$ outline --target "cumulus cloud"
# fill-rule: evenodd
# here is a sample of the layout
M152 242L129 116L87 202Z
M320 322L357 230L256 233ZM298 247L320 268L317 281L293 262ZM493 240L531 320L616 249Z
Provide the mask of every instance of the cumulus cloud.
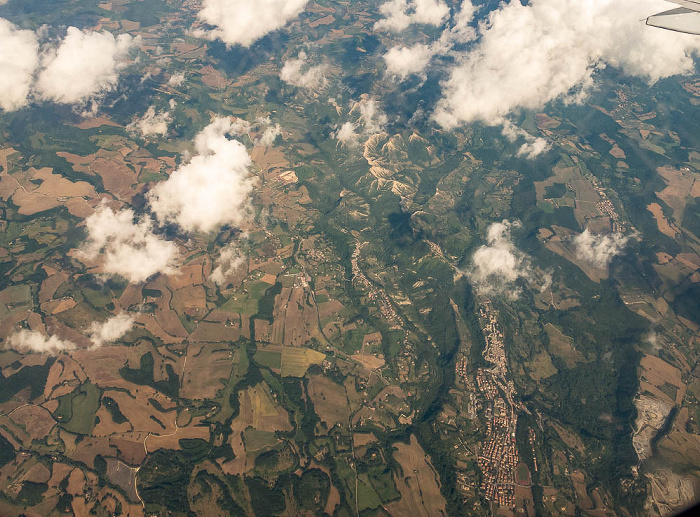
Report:
M85 32L73 27L68 27L66 36L58 45L48 49L42 57L42 68L37 79L36 88L42 98L66 104L79 103L84 102L101 93L113 90L118 81L119 71L124 67L130 51L139 40L127 34L122 34L116 37L108 32Z
M423 44L417 44L409 47L394 47L388 50L383 57L387 67L387 73L404 81L409 75L422 73L427 67L433 57L437 53L434 46Z
M141 118L136 120L127 126L127 130L132 132L139 133L145 138L158 135L163 136L167 135L169 125L172 120L171 114L167 111L157 113L155 107L151 106Z
M54 354L75 349L75 345L68 341L64 341L55 336L47 336L37 331L23 329L9 336L8 345L12 348L22 352L30 352Z
M99 347L104 344L113 342L121 338L132 329L134 320L131 316L125 313L120 314L112 317L103 322L93 322L88 330L87 335L90 339L95 347Z
M151 208L161 223L174 222L187 231L210 231L223 224L240 224L249 210L248 198L253 186L253 180L249 173L251 160L244 145L238 141L228 137L241 129L240 125L228 118L216 118L195 137L195 156L175 170L167 180L156 185L148 196Z
M167 84L174 87L180 86L185 80L185 74L183 73L174 73L176 74L171 75L169 79Z
M598 235L591 233L588 228L584 232L574 238L573 243L575 247L577 258L584 260L592 265L600 268L607 267L615 256L620 255L624 250L629 241L629 237L616 233L605 235Z
M574 102L583 100L594 85L596 73L607 65L617 67L627 74L641 77L651 83L668 76L692 72L694 68L693 57L700 49L700 41L697 37L646 28L640 20L664 8L664 3L659 0L532 0L525 5L518 0L513 0L498 7L479 27L480 41L460 56L448 79L443 85L444 97L438 104L434 117L443 127L452 127L466 122L479 121L489 124L499 124L502 119L519 108L538 109L553 100L558 99Z
M225 286L228 281L245 262L245 259L240 252L234 243L231 243L221 249L220 256L216 262L216 266L210 276L211 280L221 287Z
M209 30L198 30L193 33L197 36L212 40L219 39L229 46L238 45L248 47L267 34L281 28L301 13L309 0L203 0L202 8L198 14L199 19L213 28Z
M383 112L376 101L365 96L363 99L356 103L350 111L350 115L355 117L354 121L345 122L332 136L341 142L342 144L351 146L357 144L361 135L366 136L382 132L388 121L387 115Z
M21 30L6 19L0 18L0 79L0 108L6 111L13 111L26 105L33 80L33 75L39 63L39 45L35 33L29 30Z
M102 203L95 213L86 219L88 238L79 255L91 260L103 256L103 269L106 273L119 275L133 282L143 282L156 273L169 273L174 271L173 267L178 253L176 245L154 234L151 221L145 217L135 221L134 210L126 209L116 212Z
M306 53L301 51L296 59L290 59L286 61L280 73L280 79L285 82L294 86L312 89L320 89L325 87L328 82L325 76L326 72L326 68L324 65L308 66L308 57Z
M359 103L360 121L364 128L364 132L368 134L373 134L383 131L384 127L388 121L386 114L381 110L376 102L370 98Z
M383 57L386 63L388 74L404 81L409 75L422 74L435 56L454 54L453 49L456 44L468 43L476 38L476 30L470 25L473 20L476 9L469 0L464 0L448 25L438 40L430 44L419 43L412 46L398 46L389 49Z
M505 118L502 122L502 134L511 142L515 142L520 139L526 141L520 147L518 151L518 156L524 156L529 159L533 159L543 153L551 150L551 144L541 137L535 137L531 135L526 131L516 126Z
M332 136L340 142L345 145L352 146L358 143L359 139L359 135L356 130L356 124L352 122L346 122L342 124L338 130L334 132Z
M413 24L422 24L426 25L439 26L443 24L449 15L450 11L448 7L443 0L390 0L380 6L379 11L384 17L375 23L374 30L385 30L399 32L404 30Z
M260 145L267 147L271 146L279 135L281 134L281 128L279 124L273 124L266 118L267 126L263 131L261 136L257 143Z
M517 298L519 291L513 284L520 278L530 281L534 276L530 258L514 246L511 237L511 229L521 227L520 222L503 220L502 222L492 224L487 231L487 244L479 247L473 255L471 268L468 275L481 294L505 294L512 298Z

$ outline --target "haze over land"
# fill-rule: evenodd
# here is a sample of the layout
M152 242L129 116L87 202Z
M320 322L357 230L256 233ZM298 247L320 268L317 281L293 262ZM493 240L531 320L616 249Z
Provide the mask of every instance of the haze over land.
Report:
M0 515L466 516L471 515L667 516L699 499L700 423L697 359L700 325L700 81L696 69L700 39L649 27L639 20L671 6L662 0L531 0L527 2L482 0L110 0L0 1Z

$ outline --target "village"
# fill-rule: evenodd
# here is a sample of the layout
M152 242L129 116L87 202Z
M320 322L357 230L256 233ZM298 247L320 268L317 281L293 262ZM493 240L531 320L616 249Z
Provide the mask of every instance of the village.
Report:
M516 432L518 417L514 401L516 393L513 382L509 380L503 335L498 324L497 315L490 302L486 299L479 307L480 322L485 341L484 358L494 365L488 368L478 368L476 375L476 388L483 398L485 426L484 432L485 438L479 445L477 451L477 464L482 475L481 479L480 490L486 499L501 507L515 508L515 497L516 469L520 460L516 445ZM456 363L456 375L467 381L467 363L465 358Z

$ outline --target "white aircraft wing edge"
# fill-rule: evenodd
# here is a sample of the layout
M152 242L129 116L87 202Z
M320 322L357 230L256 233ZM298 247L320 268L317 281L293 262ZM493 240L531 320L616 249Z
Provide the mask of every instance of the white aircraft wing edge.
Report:
M680 5L688 9L695 11L700 12L700 0L665 0L667 1L676 4Z

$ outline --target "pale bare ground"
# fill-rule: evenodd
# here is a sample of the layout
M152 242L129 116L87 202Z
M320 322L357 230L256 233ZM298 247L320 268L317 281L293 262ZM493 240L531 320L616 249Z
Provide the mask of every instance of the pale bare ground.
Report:
M32 180L37 180L42 182L33 192L51 197L81 197L96 198L97 194L93 186L85 181L72 182L59 174L54 174L52 168L40 168L34 174Z
M74 308L77 304L74 299L68 297L58 300L54 300L41 304L41 308L44 313L51 315L56 315L64 312Z
M127 166L121 153L116 152L100 151L97 158L91 164L91 169L102 178L103 184L106 190L114 195L120 200L129 202L136 193L132 186L136 184L138 180L135 172Z
M213 343L203 343L199 344L191 343L187 348L187 361L182 375L180 395L184 398L201 400L215 398L218 392L224 387L230 376L232 365L232 351L225 345Z
M77 441L78 436L68 432L61 430L59 434L66 447L65 456L73 460L89 465L93 465L95 456L100 455L104 457L115 456L117 451L104 439L87 436L83 437L81 441Z
M273 168L289 168L289 162L285 156L282 148L260 146L256 146L251 153L252 160L264 171Z
M6 201L10 199L13 195L21 186L17 180L9 174L4 171L0 173L0 198Z
M75 387L70 385L76 385L81 383L88 377L78 363L69 356L64 354L59 357L50 368L44 390L44 395L45 399L52 399L68 393Z
M335 22L335 18L334 16L329 14L329 15L311 22L309 25L310 28L315 28L322 25L329 25L334 23Z
M240 324L232 324L228 325L221 323L206 321L199 321L195 330L188 338L190 342L208 342L212 343L221 342L236 342L240 336ZM257 333L257 325L260 320L256 320L256 338L260 341L262 336Z
M662 208L658 203L652 203L647 206L647 210L651 212L655 219L656 220L659 231L668 236L675 239L677 232L677 228L670 222L666 218L663 213Z
M353 433L353 438L354 446L357 447L368 445L368 444L377 442L376 436L372 433Z
M288 414L285 409L276 403L271 396L269 389L265 383L261 383L240 392L239 391L240 412L238 416L233 420L232 424L233 436L243 431L248 427L252 427L258 430L265 431L288 431L292 430Z
M165 332L171 336L178 339L183 340L187 338L188 334L177 314L173 309L171 304L172 294L170 290L167 286L165 277L160 276L146 285L147 289L155 290L160 292L160 296L153 299L157 306L154 315L156 321Z
M693 198L697 198L700 197L700 180L695 180L691 190L691 194L690 194Z
M39 440L45 438L53 428L56 423L50 413L45 409L39 406L31 405L18 408L12 412L10 416L15 423L23 427L29 434L32 440Z
M123 379L119 372L126 362L132 368L138 368L141 356L145 353L152 350L151 344L141 344L135 347L121 346L117 345L91 350L77 350L72 353L72 357L81 365L83 370L90 380L98 386L105 387L121 388L128 391L131 396L124 392L110 391L109 396L113 394L123 402L127 411L136 412L145 408L160 419L159 413L149 404L148 399L155 399L166 411L174 407L176 403L162 393L149 386L137 386ZM154 377L164 370L162 357L156 352L152 351L154 359ZM177 374L182 368L181 363L173 363L173 368ZM183 361L184 357L177 360ZM130 416L124 413L127 418Z
M119 391L111 391L107 393L118 405L120 410L130 423L133 431L138 431L147 432L160 435L172 433L176 430L174 423L175 412L163 413L157 410L140 391L136 392L132 387L136 399L132 398L129 394ZM119 431L114 429L110 432L105 434L109 435ZM157 422L162 422L162 426Z
M134 466L140 465L145 458L146 454L144 443L148 433L142 432L137 433L124 433L109 437L109 445L119 454L113 454L129 465Z
M248 456L243 438L243 434L246 428L250 427L264 431L288 431L292 429L287 412L271 398L268 387L264 382L238 393L240 408L239 415L232 421L231 428L232 432L229 441L236 457L229 461L218 461L219 465L224 472L231 475L243 475L254 467L253 460Z
M0 172L8 172L9 168L8 159L11 155L18 152L14 149L10 147L8 148L4 148L0 149L0 166L2 169Z
M445 501L440 491L440 486L437 474L431 464L430 459L418 443L417 439L412 434L409 445L397 442L394 457L403 470L403 477L394 474L397 488L401 494L401 499L385 506L390 515L401 516L424 517L440 517L445 516Z
M384 359L375 356L371 354L363 354L357 353L350 356L361 364L366 368L370 370L374 370L382 367L385 363Z
M338 422L346 426L350 417L350 409L344 387L337 384L323 376L316 375L309 378L308 389L309 396L314 404L314 409L323 422L325 422L329 429Z
M685 385L682 380L682 374L680 370L658 357L646 354L641 360L640 365L643 370L642 377L656 387L660 387L667 383L671 384L677 388L675 400L671 400L677 404L682 404L685 393Z
M191 286L201 285L204 279L203 270L203 265L200 259L198 260L186 265L180 266L175 274L167 275L167 285L174 291Z
M208 65L201 68L199 72L202 76L202 81L205 85L215 89L225 90L230 82L223 74L210 65Z
M545 246L551 251L559 255L575 265L594 282L598 283L602 280L607 278L609 274L608 268L597 268L592 266L588 263L578 259L575 252L568 243L574 232L565 228L556 226L552 226L552 230L557 233L550 237L544 240L540 235L540 240L544 242Z
M24 215L31 215L63 205L68 206L68 201L85 198L97 199L98 195L91 184L83 181L73 182L58 174L54 174L51 168L35 169L31 168L23 173L27 180L18 182L11 199L18 207L18 212ZM39 186L34 185L37 180L41 182Z
M683 477L667 469L663 469L656 472L647 474L651 487L647 505L650 515L659 515L663 517L670 516L692 504L695 500L696 494L692 478ZM654 503L658 509L658 514L654 509Z
M667 398L660 399L656 396L646 394L644 386L640 384L640 392L634 400L635 406L637 410L637 417L635 423L635 431L633 437L633 444L640 460L645 460L649 458L653 452L651 448L651 441L663 424L673 406L671 401Z
M179 289L173 293L173 297L171 301L171 306L176 313L181 314L186 314L201 319L207 312L207 306L206 293L202 285L191 285Z
M39 292L39 302L43 303L52 299L56 291L63 283L67 281L69 277L66 273L54 271L50 272L45 266L45 269L49 275L42 283Z
M209 440L210 434L208 425L201 425L204 417L199 417L185 427L178 427L177 430L166 435L152 435L147 438L146 443L149 453L153 452L159 449L181 450L179 440L184 439L201 439L207 441Z
M657 196L673 209L673 218L677 223L682 221L686 204L687 196L692 192L695 182L698 178L698 174L690 171L684 171L675 169L671 167L661 167L656 170L664 179L667 185L662 191L657 193Z
M136 306L141 304L143 300L142 290L142 286L137 284L132 284L130 283L125 289L120 298L119 301L120 306L124 309L127 309L133 306Z
M96 413L96 417L99 418L99 422L94 427L92 433L95 436L109 436L118 433L128 432L132 430L132 426L129 422L125 422L118 424L113 421L110 412L103 406L101 406Z
M22 477L22 481L28 481L38 483L46 483L51 478L51 473L47 467L43 464L37 461L34 465L30 467Z
M91 129L103 126L123 127L104 116L94 118L90 119L87 119L78 124L74 125L80 129Z
M284 311L284 331L283 344L289 346L300 346L307 342L317 334L318 326L318 314L312 298L307 299L308 293L304 288L300 287L293 288L290 296L287 302L285 302L286 308L282 308ZM307 300L312 306L311 308L307 304ZM283 300L280 296L279 300Z

